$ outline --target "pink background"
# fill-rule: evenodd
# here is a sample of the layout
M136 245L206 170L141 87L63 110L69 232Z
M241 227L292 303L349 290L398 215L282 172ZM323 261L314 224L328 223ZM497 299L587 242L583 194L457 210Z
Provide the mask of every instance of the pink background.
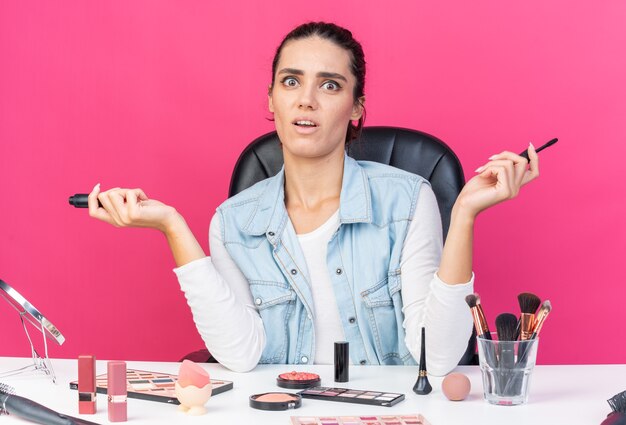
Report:
M100 181L104 189L116 186L142 187L148 195L177 207L205 248L209 221L215 208L225 199L231 171L238 154L253 138L272 129L265 99L273 54L282 36L300 22L323 19L348 26L363 44L369 65L367 83L367 124L417 128L440 137L459 154L468 176L492 154L507 149L520 152L531 140L537 145L557 136L561 142L541 154L541 177L515 200L484 213L477 222L475 262L476 284L490 322L502 311L518 312L516 294L528 290L552 301L554 309L542 334L539 363L623 363L626 358L626 341L622 327L626 281L617 266L625 262L624 160L626 141L626 3L620 0L503 2L499 0L429 2L409 0L396 2L322 1L306 6L291 2L111 1L13 1L0 4L0 277L16 288L56 324L68 339L64 346L51 346L51 356L69 358L88 352L102 358L174 360L203 345L172 270L174 264L163 236L154 230L118 229L89 218L87 212L68 206L68 195L88 191ZM0 356L30 355L17 315L6 303L0 301Z

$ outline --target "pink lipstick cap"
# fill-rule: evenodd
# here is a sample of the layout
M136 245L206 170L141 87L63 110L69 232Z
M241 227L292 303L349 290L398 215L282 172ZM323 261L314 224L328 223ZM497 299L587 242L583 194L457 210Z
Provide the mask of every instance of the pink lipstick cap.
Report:
M108 418L110 422L123 422L127 421L127 391L126 368L126 363L122 361L110 361L107 365L107 384L108 406Z
M95 356L91 355L81 355L78 359L78 383L79 405L79 414L96 414L96 389L95 366Z

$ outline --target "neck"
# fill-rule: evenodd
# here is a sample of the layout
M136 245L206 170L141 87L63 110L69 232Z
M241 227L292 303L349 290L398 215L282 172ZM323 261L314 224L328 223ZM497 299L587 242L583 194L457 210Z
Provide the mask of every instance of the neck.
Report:
M288 210L292 208L307 210L315 210L324 204L329 202L338 204L342 184L344 160L344 152L343 148L323 157L313 158L292 157L285 153L285 203Z

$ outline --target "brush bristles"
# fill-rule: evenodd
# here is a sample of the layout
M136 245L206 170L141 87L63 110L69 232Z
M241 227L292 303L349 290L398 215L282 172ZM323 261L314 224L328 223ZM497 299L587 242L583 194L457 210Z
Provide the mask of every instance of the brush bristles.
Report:
M518 296L518 300L520 307L522 313L535 314L541 303L540 298L534 294L530 293L520 293Z
M12 387L6 384L2 383L0 383L0 394L5 394L14 395L15 393L15 389Z
M626 391L617 394L610 399L609 398L608 402L614 412L625 413L626 413Z
M12 387L6 384L2 383L0 383L0 395L11 395L15 394L15 389ZM8 414L8 413L4 408L4 407L1 403L0 406L0 415Z
M478 294L476 293L468 295L465 298L466 302L470 308L474 308L480 302L480 298Z
M499 341L514 341L516 338L516 332L518 321L517 317L513 314L509 313L502 313L496 317L495 323Z
M546 310L546 312L550 312L551 310L551 302L549 300L545 300L542 304L541 310Z

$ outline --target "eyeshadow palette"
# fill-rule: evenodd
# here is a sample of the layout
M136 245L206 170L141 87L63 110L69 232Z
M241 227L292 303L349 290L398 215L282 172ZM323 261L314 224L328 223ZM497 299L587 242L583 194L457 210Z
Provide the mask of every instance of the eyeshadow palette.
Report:
M337 417L333 416L319 417L314 417L292 416L291 421L292 425L431 425L422 415L415 414L413 415L396 415L374 416L345 416Z
M404 394L362 390L349 389L345 388L334 388L317 386L305 390L298 393L304 398L317 399L322 400L352 403L374 405L389 407L393 406L406 398Z
M180 404L175 394L174 386L179 376L171 374L128 369L126 376L128 398L133 398L175 404ZM212 395L220 394L233 388L233 382L213 379L211 379L212 387ZM107 374L104 374L96 376L97 393L107 394ZM78 389L77 380L70 383L70 389Z

